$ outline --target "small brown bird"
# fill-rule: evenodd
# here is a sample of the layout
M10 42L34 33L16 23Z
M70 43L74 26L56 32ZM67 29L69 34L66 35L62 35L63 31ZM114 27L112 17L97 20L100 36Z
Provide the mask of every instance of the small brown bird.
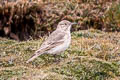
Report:
M51 33L47 40L44 41L41 46L40 49L37 50L34 54L26 63L28 63L33 60L39 56L43 54L58 54L66 50L69 46L71 42L71 35L70 30L72 25L77 23L72 23L66 20L62 20L64 21L59 22L56 30Z

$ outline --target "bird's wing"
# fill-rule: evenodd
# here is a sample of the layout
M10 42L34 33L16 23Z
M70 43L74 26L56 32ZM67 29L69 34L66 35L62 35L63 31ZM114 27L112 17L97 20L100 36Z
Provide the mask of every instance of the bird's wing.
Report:
M27 63L33 60L42 54L43 54L52 48L53 48L63 43L64 43L64 38L65 34L58 31L53 32L50 36L49 36L47 40L44 41L40 48L40 49L37 50L34 54L27 62Z
M42 50L43 49L48 50L54 47L63 43L64 41L65 33L61 33L60 31L56 31L54 32L49 36L47 40L45 40L41 46L40 50L41 49Z

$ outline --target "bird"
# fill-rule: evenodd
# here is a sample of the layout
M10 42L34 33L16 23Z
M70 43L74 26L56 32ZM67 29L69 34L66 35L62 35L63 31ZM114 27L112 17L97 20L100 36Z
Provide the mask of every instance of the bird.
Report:
M73 23L67 20L63 20L59 22L55 31L52 32L45 41L41 44L40 48L36 51L35 52L32 57L28 60L25 62L28 63L32 61L39 56L43 54L59 54L65 51L69 46L71 42L71 28L73 24L77 24L78 23L74 22Z

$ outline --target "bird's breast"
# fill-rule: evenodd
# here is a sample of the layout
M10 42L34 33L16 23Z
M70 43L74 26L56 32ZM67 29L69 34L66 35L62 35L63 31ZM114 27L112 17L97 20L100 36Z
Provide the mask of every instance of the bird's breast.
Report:
M48 52L51 54L58 54L66 50L69 46L71 42L71 36L72 35L69 34L65 35L64 39L64 43L60 44L62 45L57 46Z
M69 33L67 36L66 34L65 41L66 48L68 48L71 42L71 35Z

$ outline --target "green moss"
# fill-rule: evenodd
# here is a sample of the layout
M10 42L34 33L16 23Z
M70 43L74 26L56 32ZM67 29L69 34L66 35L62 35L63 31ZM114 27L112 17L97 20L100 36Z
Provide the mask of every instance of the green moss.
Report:
M0 80L10 80L10 78L12 78L14 76L19 76L19 77L23 75L25 72L25 70L23 69L15 69L11 70L2 70L0 73Z
M116 77L113 75L117 75L119 74L118 69L119 69L118 66L112 64L106 63L101 62L103 61L89 60L88 58L88 61L84 61L84 58L82 62L80 58L78 58L78 59L74 61L70 61L66 64L58 68L53 68L52 71L58 73L62 75L66 75L66 76L74 78L72 79L83 80L103 80L111 78L112 78Z

